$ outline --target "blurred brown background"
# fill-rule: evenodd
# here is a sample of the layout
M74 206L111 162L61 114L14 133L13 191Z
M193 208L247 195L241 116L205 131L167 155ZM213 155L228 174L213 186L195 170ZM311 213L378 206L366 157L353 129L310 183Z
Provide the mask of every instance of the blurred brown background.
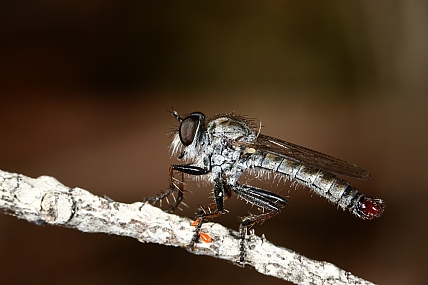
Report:
M365 194L386 199L387 208L383 218L371 222L361 221L302 188L295 190L286 184L251 182L288 197L290 204L281 215L255 228L257 235L265 234L269 240L317 260L326 260L361 277L380 284L427 284L427 272L428 104L428 4L424 2L347 1L221 2L142 3L136 2L51 2L2 1L0 5L1 37L0 70L0 169L33 177L50 174L69 187L80 187L121 202L132 203L167 188L168 165L178 162L167 152L170 141L167 133L177 122L166 110L173 106L180 114L201 111L208 115L232 111L260 119L265 127L261 132L351 161L372 173L370 181L348 180ZM88 234L60 227L40 227L10 216L0 215L0 284L268 284L285 284L280 281L257 273L249 267L243 269L213 258L195 256L182 249L139 243L132 239L101 234ZM226 204L231 214L216 219L220 223L238 230L238 217L252 210L240 200L230 199ZM198 205L209 203L210 190L190 183L194 195L186 196L190 208L179 214L191 217Z

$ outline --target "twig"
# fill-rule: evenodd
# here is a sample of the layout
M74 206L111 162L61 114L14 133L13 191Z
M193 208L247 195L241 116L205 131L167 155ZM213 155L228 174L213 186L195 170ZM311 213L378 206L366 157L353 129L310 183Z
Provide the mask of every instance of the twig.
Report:
M109 199L96 196L80 188L70 188L65 186L52 177L44 176L34 179L19 174L0 171L0 211L40 225L47 224L75 228L84 232L113 234L135 238L142 242L148 242L186 248L193 235L194 230L189 219L166 213L159 209L150 205L139 202L131 204L120 203ZM252 266L261 273L272 276L298 284L374 284L357 277L341 269L330 263L312 260L285 248L275 246L264 238L250 235L247 245L246 264ZM238 265L239 255L239 234L216 223L207 223L202 226L202 231L211 237L212 241L208 243L202 242L198 243L192 253L199 255L207 255L226 260Z

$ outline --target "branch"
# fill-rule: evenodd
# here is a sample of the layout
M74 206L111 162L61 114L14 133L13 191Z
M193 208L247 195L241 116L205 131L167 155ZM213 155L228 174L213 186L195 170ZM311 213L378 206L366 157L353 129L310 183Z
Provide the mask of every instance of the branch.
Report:
M34 179L19 174L0 171L0 211L40 225L48 224L78 229L83 232L100 233L106 233L135 238L142 242L147 242L186 248L194 233L194 229L189 219L166 213L159 209L148 204L138 202L131 204L125 204L96 196L81 188L70 188L65 186L52 177L44 176ZM312 260L285 248L275 246L264 238L250 235L247 242L246 264L253 266L259 272L298 284L374 284L357 277L341 269L330 263ZM197 243L193 253L199 255L207 255L226 260L238 265L239 255L239 237L238 233L215 223L205 223L202 228L203 232L208 234L213 240L209 243L202 242Z

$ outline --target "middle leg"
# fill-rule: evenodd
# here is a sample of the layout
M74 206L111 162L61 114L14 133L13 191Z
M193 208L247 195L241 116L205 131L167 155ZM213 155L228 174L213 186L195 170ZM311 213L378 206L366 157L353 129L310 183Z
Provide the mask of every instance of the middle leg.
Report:
M228 212L228 211L224 209L224 200L230 197L231 193L231 189L225 184L222 178L216 178L213 191L215 203L211 204L206 208L202 208L197 214L195 220L193 224L196 228L195 227L195 232L190 243L188 248L193 249L195 245L198 242L200 235L202 223L207 219L212 219Z

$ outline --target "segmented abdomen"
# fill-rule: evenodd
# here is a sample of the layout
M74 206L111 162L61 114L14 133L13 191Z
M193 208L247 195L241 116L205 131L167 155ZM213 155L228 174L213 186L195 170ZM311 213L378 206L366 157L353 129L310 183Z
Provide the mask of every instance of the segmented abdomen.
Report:
M300 163L269 153L257 153L252 155L251 159L253 163L253 167L259 168L283 175L290 179L310 188L319 195L338 205L342 208L352 210L362 195L357 190L344 180L338 178L332 174L320 170L315 168L306 166Z

